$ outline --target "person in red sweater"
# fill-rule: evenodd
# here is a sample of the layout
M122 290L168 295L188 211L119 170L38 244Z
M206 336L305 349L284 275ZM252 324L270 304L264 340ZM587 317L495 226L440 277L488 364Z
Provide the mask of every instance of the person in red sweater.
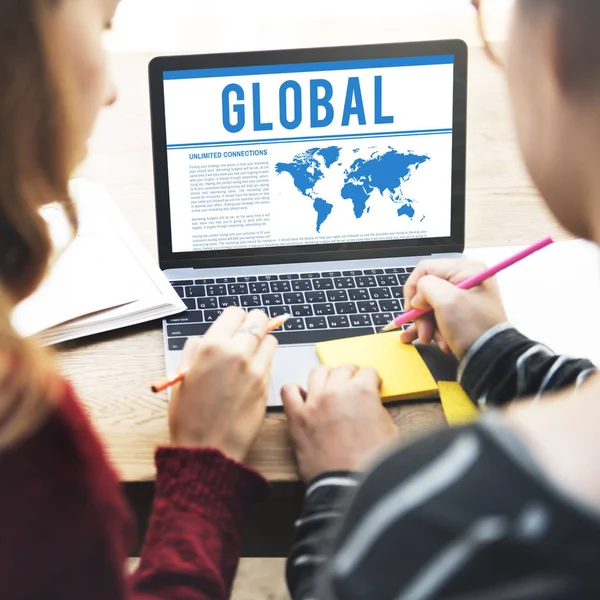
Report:
M221 600L229 597L240 553L240 531L249 511L268 488L262 477L241 464L260 429L264 417L270 366L278 342L267 334L267 318L260 310L247 314L240 308L228 308L203 339L186 345L184 361L190 370L184 383L174 389L168 415L172 445L156 452L157 481L154 507L138 570L130 577L126 575L126 556L131 547L133 524L119 490L119 482L71 386L61 378L48 355L16 334L9 323L12 306L36 290L54 254L46 225L38 212L41 204L60 202L76 230L77 218L67 192L69 176L85 154L86 142L101 106L113 104L116 96L108 77L102 38L114 15L118 0L1 0L0 5L0 553L0 599L121 600Z

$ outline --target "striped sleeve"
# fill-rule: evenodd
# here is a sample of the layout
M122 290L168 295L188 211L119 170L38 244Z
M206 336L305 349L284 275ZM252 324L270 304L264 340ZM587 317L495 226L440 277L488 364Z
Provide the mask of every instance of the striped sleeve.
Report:
M332 552L332 547L338 526L344 511L358 486L358 474L345 472L328 472L314 479L308 486L306 491L303 512L295 524L295 541L287 563L286 574L289 591L294 600L300 599L307 600L311 598L315 576L321 566L326 563Z
M530 340L508 324L501 324L485 333L471 348L463 358L459 366L459 380L467 393L480 407L504 405L514 399L531 396L537 399L547 392L560 390L572 385L579 386L596 370L595 366L587 360L556 355L545 346Z

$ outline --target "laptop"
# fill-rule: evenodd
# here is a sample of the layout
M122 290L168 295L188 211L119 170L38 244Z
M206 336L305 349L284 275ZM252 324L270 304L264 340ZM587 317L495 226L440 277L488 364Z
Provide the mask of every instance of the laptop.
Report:
M464 251L467 65L467 47L461 40L423 42L154 58L149 67L159 265L189 309L163 322L167 373L177 369L184 344L190 337L202 336L228 305L262 310L272 317L285 313L293 315L275 334L280 343L274 365L268 406L281 406L280 387L290 381L305 385L309 371L318 364L314 344L321 341L375 333L403 311L403 286L413 268L424 258L458 256Z

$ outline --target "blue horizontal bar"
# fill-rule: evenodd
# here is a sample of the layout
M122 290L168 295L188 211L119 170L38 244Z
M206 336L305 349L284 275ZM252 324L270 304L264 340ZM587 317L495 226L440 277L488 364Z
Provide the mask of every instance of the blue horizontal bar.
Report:
M192 79L214 77L232 77L236 76L321 71L328 71L358 69L433 65L454 64L454 55L439 55L437 56L430 56L395 58L370 59L343 61L333 61L310 63L253 66L167 71L163 73L163 80Z
M452 134L452 129L434 129L432 130L398 131L392 132L381 132L357 134L344 134L324 136L315 136L263 139L232 141L227 141L204 143L180 144L175 144L167 145L167 150L180 150L211 147L240 146L249 145L272 144L326 140L351 139L414 136L448 134Z

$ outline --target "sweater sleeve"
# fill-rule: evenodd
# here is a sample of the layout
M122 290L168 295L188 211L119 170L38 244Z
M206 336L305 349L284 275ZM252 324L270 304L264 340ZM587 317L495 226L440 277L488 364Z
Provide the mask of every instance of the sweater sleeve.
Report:
M506 323L493 328L481 336L463 357L459 366L458 377L466 392L480 407L491 406L501 406L515 399L531 396L538 398L546 392L559 390L572 385L581 385L597 368L588 360L557 355L545 346L531 340Z
M265 480L255 472L228 459L220 451L209 449L160 448L156 455L157 477L153 510L139 566L131 578L132 596L135 600L224 600L229 598L240 554L242 528L255 502L269 489Z

